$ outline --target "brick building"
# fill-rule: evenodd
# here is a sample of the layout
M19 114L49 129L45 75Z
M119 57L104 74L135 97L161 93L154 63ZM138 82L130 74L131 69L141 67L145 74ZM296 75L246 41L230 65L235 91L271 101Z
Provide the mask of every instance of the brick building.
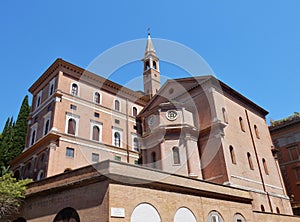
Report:
M293 207L294 214L300 215L300 160L299 156L300 136L300 118L299 114L295 113L295 114L285 119L272 122L269 128L274 145L278 152L277 154L280 167L288 194L291 199L292 209Z
M234 221L238 222L251 221L299 221L292 213L291 206L283 184L278 163L272 152L272 143L265 117L266 111L213 76L203 76L169 80L160 88L159 60L149 34L148 37L143 63L144 93L133 91L59 59L31 86L30 91L33 95L33 103L30 115L28 135L25 150L21 155L12 161L12 168L18 178L30 177L37 181L29 185L25 203L19 216L29 221L129 221L133 222L142 221L204 221L215 222Z

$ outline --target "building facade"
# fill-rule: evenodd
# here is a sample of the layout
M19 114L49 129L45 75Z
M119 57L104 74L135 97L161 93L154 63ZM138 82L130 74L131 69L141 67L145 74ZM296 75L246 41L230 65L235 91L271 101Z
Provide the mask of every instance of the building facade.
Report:
M203 222L258 222L263 221L298 222L300 218L289 215L270 213L259 211L253 211L252 204L252 196L250 192L240 189L174 174L170 174L156 169L146 168L112 160L106 161L74 170L70 172L43 179L29 185L27 192L26 203L21 209L18 222L29 221L40 222L45 221L62 222L66 221L75 222L96 222L100 221L119 222L165 222Z
M213 76L203 76L169 80L160 88L160 77L159 60L149 34L142 63L143 65L144 93L136 92L59 59L31 86L30 91L33 95L33 100L26 146L23 153L12 161L12 168L18 178L32 178L37 181L30 185L26 195L26 203L23 207L19 216L29 221L129 221L133 222L142 221L202 221L215 222L234 221L238 222L253 221L300 221L293 214L277 161L274 157L272 142L266 121L266 111Z
M137 163L139 156L139 144L137 139L135 117L147 102L147 98L142 94L131 90L87 71L61 59L57 59L47 70L29 89L33 96L32 105L28 125L28 132L26 142L26 146L23 153L12 161L12 168L17 178L30 178L37 180L81 167L96 162L108 159L113 159L123 161L130 163Z
M265 117L267 112L222 82L211 76L179 79L167 81L157 94L153 97L137 117L142 147L142 161L144 165L165 171L203 180L251 191L253 208L257 211L292 214L288 196L287 196L278 163L274 158L272 152L272 143Z
M269 127L275 148L277 149L277 155L281 170L284 180L288 195L291 199L292 209L293 207L294 214L300 215L300 160L299 156L300 152L299 150L300 142L300 116L296 113L288 118L281 120L271 122L271 126Z

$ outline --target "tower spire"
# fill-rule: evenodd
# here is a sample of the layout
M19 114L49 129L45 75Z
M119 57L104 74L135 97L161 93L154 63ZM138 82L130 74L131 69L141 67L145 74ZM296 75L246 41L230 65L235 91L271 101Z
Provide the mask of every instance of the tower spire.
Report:
M160 78L159 63L159 59L156 54L155 48L150 35L150 29L148 29L148 36L145 51L144 57L142 60L144 64L143 81L144 79L144 92L151 97L152 97L156 94L160 87Z
M150 31L148 28L148 35L147 42L145 50L145 57L148 56L152 55L156 57L156 52L150 35Z

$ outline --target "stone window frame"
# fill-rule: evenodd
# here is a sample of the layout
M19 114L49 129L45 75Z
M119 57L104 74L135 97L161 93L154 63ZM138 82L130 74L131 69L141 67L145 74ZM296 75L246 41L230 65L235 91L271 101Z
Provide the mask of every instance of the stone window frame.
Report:
M90 120L90 139L94 141L101 142L102 142L102 129L103 123L101 122L96 121L92 120ZM99 129L99 140L94 140L93 137L93 130L94 126L97 126Z
M74 119L76 123L75 131L75 135L73 136L78 136L79 123L80 117L81 116L72 113L66 112L66 116L65 129L65 133L69 135L73 135L71 134L69 134L68 131L68 123L70 119Z

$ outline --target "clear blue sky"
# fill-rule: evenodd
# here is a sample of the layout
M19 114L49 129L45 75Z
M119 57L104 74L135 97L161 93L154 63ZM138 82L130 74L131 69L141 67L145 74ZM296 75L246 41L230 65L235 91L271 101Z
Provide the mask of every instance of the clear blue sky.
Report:
M300 0L261 1L257 0L247 1L235 0L219 1L213 0L205 1L199 0L191 1L159 0L144 1L140 0L132 1L67 0L37 1L28 0L26 1L1 1L0 6L0 57L1 71L0 94L1 98L0 131L9 115L16 117L23 98L28 92L28 88L46 69L56 58L62 58L84 68L96 57L109 48L126 41L143 38L147 36L147 28L151 26L151 33L152 37L172 40L183 44L191 48L201 55L210 65L218 78L270 112L268 118L277 119L285 117L300 109L298 91L300 80ZM134 70L141 70L141 64L136 64ZM124 69L124 76L129 77L128 69ZM119 79L121 85L123 80Z

